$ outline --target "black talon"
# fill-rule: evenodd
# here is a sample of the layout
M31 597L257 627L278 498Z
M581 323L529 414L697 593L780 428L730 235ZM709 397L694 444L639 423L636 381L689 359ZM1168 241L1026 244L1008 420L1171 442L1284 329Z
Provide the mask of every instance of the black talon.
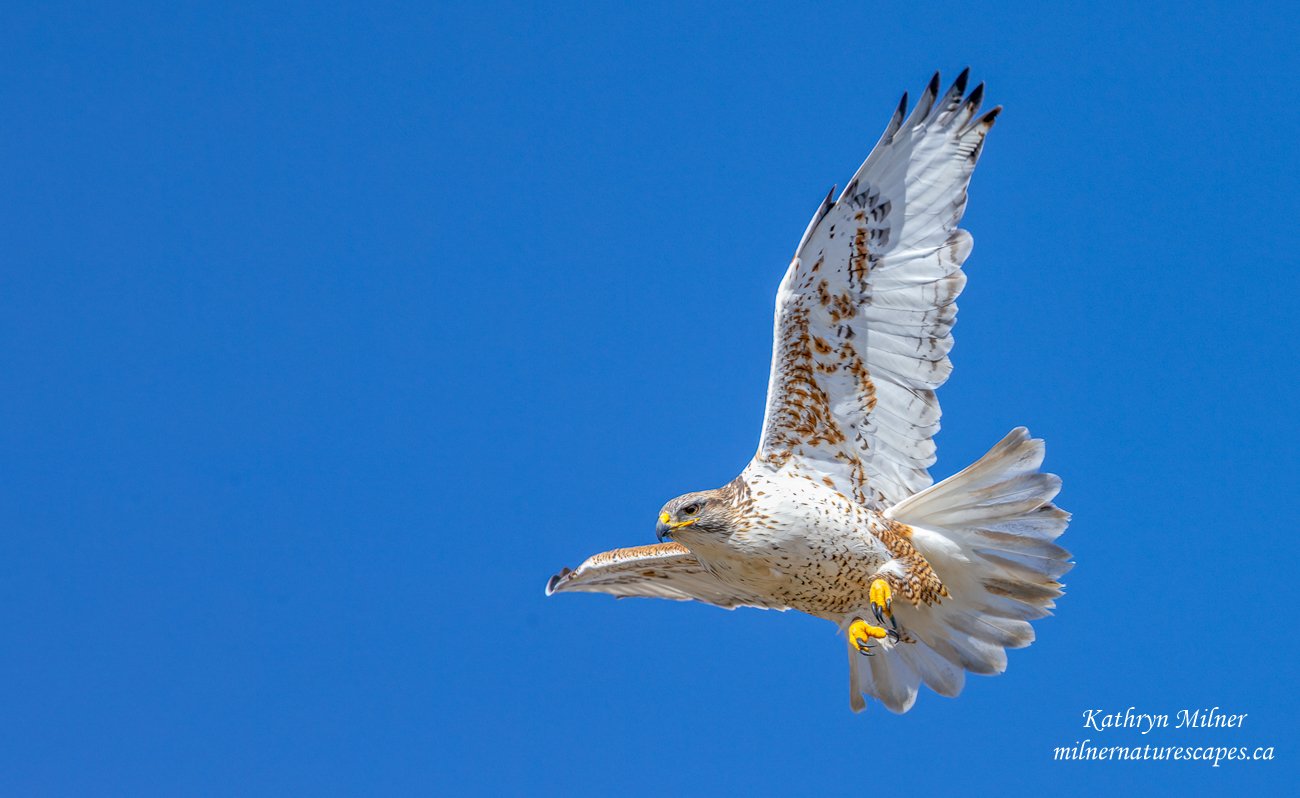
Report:
M890 629L886 631L886 633L888 638L892 641L896 643L901 640L901 636L896 629Z
M889 618L890 624L894 630L898 630L898 626L896 621L896 617L890 614Z
M872 609L874 616L878 623L884 623L884 618L880 609L878 605L873 604Z

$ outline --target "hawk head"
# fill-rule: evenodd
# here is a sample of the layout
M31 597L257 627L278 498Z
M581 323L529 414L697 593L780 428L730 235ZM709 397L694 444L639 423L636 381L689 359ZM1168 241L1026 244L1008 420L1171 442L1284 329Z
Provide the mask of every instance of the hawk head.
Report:
M685 494L669 501L658 515L657 536L660 541L670 539L679 541L682 536L693 537L699 535L727 535L731 532L733 517L733 506L718 489Z

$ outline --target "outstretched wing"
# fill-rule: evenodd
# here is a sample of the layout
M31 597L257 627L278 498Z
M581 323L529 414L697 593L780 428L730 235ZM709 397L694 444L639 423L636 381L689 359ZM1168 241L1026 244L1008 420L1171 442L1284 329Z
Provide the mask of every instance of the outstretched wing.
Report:
M564 569L549 580L546 589L547 596L558 592L589 592L606 593L621 597L649 597L699 601L730 609L741 605L781 610L787 607L757 595L745 593L721 581L706 570L689 550L680 544L670 543L616 549L591 556L575 570Z
M906 120L906 94L877 145L835 202L828 196L811 221L777 294L774 353L765 418L756 464L778 469L794 459L799 468L832 479L838 489L870 507L883 509L930 485L940 410L934 391L950 374L951 329L956 317L955 299L966 282L961 266L971 249L971 236L957 227L965 208L969 179L999 107L979 117L983 84L965 98L966 71L941 98L937 73Z

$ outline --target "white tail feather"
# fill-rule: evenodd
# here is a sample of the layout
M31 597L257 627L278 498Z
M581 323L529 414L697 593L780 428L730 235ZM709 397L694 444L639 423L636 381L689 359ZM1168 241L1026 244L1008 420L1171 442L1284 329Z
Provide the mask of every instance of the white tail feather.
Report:
M900 628L916 642L882 643L874 657L862 657L850 645L852 702L855 711L863 708L862 692L874 696L893 712L905 712L912 706L922 681L944 696L957 696L964 684L964 669L983 674L1000 674L1007 666L1005 649L1028 646L1035 638L1029 621L1049 614L1063 587L1056 580L1071 568L1070 553L1053 542L1066 528L1070 515L1050 503L1060 489L1060 478L1039 471L1044 455L1044 444L1022 427L1014 430L977 462L955 475L898 503L885 514L912 527L912 542L929 563L951 595L936 604L917 607L897 598L893 607Z

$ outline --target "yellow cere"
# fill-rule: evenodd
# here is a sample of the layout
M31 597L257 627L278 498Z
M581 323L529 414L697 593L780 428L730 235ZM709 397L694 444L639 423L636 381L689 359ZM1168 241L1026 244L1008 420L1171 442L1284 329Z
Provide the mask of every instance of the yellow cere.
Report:
M675 522L671 520L671 516L666 511L660 513L659 518L660 522L674 529L685 527L695 524L700 519L694 518L684 521Z

